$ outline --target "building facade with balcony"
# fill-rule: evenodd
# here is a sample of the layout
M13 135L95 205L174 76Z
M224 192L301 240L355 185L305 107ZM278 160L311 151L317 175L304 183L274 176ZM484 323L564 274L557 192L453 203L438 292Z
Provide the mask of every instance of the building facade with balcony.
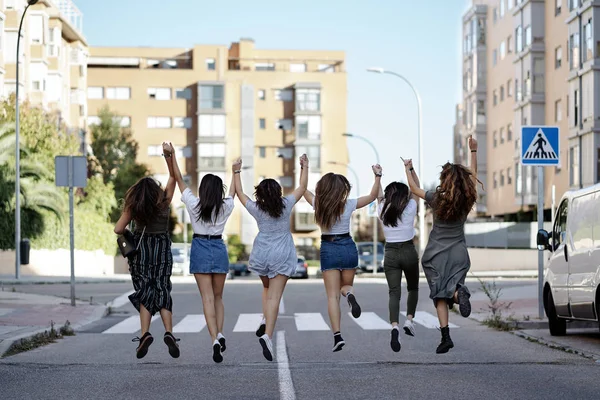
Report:
M291 193L298 184L300 169L297 157L306 152L310 160L309 187L313 189L328 162L348 163L348 155L344 133L346 129L346 94L345 53L336 51L261 50L256 48L253 39L243 39L228 46L197 45L192 48L114 48L92 47L89 61L88 92L89 124L95 123L100 108L107 106L121 117L121 125L131 128L140 146L138 161L147 164L158 179L164 182L168 179L161 148L162 141L169 140L174 144L183 173L195 192L203 176L208 173L219 175L227 186L231 180L231 162L238 157L242 157L244 168L241 175L245 193L252 194L257 183L266 177L279 180L285 194ZM319 234L312 207L302 200L295 207L292 223L296 244L300 246L312 246ZM226 234L239 234L246 245L251 245L256 233L256 223L238 204L226 228ZM334 166L333 171L345 173L345 167Z

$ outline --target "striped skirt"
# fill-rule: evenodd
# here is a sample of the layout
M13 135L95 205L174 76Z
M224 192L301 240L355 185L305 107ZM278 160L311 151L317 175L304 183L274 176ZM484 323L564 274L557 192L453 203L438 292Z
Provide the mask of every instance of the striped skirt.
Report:
M153 315L163 309L172 311L172 299L170 294L172 287L170 279L172 271L172 263L171 242L168 234L145 234L142 239L137 252L128 261L133 284L135 292L129 296L130 301L139 313L141 304ZM135 244L140 240L140 234L135 234Z

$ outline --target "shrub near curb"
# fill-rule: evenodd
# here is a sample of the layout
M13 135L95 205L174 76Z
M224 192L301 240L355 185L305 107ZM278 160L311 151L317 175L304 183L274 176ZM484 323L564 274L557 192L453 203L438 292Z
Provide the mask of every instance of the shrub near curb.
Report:
M52 343L56 343L56 340L61 339L66 336L74 336L75 334L68 320L57 332L54 326L55 326L53 321L51 321L51 326L49 331L45 331L41 333L38 333L30 337L21 339L12 344L11 346L2 357L9 357L24 352Z

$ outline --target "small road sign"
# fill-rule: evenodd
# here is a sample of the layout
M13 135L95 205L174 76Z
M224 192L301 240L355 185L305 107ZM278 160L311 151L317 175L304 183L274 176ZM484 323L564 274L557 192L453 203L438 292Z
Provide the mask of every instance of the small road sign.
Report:
M523 165L536 166L556 166L560 165L559 127L535 126L524 126L521 131L521 142L522 146L521 153L521 162Z

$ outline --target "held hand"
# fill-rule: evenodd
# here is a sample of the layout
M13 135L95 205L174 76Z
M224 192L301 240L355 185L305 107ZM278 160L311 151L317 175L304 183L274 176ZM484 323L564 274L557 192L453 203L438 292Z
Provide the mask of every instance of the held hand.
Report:
M308 158L306 154L303 154L300 158L300 164L302 168L307 168L309 164Z
M382 173L382 167L378 164L372 166L373 173L377 175L381 175Z
M468 139L468 144L471 151L477 151L478 147L478 145L477 140L470 135Z
M167 156L171 155L172 153L173 152L172 147L169 143L165 142L162 143L163 154Z
M405 168L409 169L412 168L412 159L410 159L404 160L403 158L403 161Z
M232 166L232 170L235 174L236 171L240 171L242 168L242 161L241 159L237 159L233 162Z

